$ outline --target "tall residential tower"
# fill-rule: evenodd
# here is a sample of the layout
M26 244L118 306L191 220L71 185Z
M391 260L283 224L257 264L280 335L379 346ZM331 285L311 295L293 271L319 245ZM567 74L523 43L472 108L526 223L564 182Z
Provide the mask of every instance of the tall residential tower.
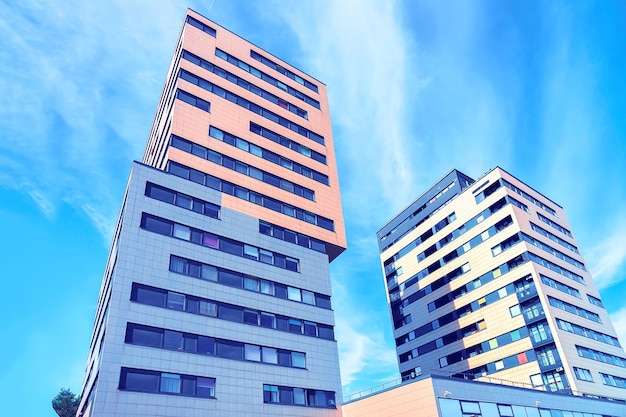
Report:
M338 416L341 394L337 347L334 336L329 263L345 250L346 244L326 88L324 84L189 9L185 17L141 163L133 164L101 286L79 412L83 416L171 416L194 415L244 416Z
M387 286L399 367L403 378L414 378L421 374L442 374L480 380L500 379L555 392L567 392L626 400L626 357L574 238L564 212L559 205L500 168L495 168L476 181L454 169L379 230L377 237Z

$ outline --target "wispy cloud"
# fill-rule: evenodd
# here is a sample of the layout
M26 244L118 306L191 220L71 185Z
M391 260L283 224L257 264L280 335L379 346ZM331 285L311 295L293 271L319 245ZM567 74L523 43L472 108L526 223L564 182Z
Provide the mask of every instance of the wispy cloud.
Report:
M380 323L381 317L375 315L376 308L363 308L362 300L354 301L354 292L340 282L345 281L340 278L335 280L333 287L333 303L337 312L335 330L338 343L342 382L344 389L344 394L350 394L360 390L371 388L371 381L386 380L390 373L397 365L395 350L386 344L382 329L376 323ZM397 373L393 374L397 379Z
M0 186L13 188L30 196L46 216L54 216L59 204L68 204L85 213L107 240L118 208L119 191L115 189L128 172L128 160L139 158L175 39L171 35L181 20L172 18L185 12L173 2L161 2L157 9L148 1L135 2L133 7L114 3L82 2L75 0L63 3L27 1L14 4L0 3L0 13L11 18L0 21L0 88L4 92L0 97L0 122L3 126L0 143L0 152L10 157L0 160Z
M420 75L417 67L408 72L411 55L411 36L404 30L400 5L394 2L362 1L302 3L283 11L283 19L291 28L304 52L304 66L328 85L337 153L342 155L339 165L343 198L347 215L366 205L371 216L354 217L355 222L371 227L370 222L377 226L378 211L388 215L390 208L399 209L404 202L396 196L414 188L413 151L421 145L407 130L411 97L406 86L411 84L411 94L417 94L420 87L428 84Z

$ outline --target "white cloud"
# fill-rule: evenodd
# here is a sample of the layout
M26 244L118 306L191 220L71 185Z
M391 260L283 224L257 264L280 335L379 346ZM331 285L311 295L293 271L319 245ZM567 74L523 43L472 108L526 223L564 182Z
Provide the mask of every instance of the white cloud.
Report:
M623 214L623 209L610 223L610 230L607 230L607 234L605 238L588 251L589 268L595 281L596 285L599 289L608 288L625 278L623 272L626 265L626 218Z
M0 186L15 189L31 197L46 216L52 217L60 204L66 203L84 211L107 241L118 207L118 200L111 197L128 172L129 161L140 156L177 32L184 10L175 2L161 2L157 8L150 2L119 3L85 2L74 0L67 2L26 1L13 5L0 2L0 13L12 17L0 21L0 88L4 92L0 97L0 123L3 127L0 151L9 157L0 159ZM99 207L93 211L82 207Z
M395 197L413 189L415 174L413 162L420 143L407 131L409 119L409 107L413 98L429 82L420 76L418 67L408 68L412 52L411 38L403 28L400 6L396 2L354 1L328 2L299 3L291 9L283 11L283 19L291 28L305 54L303 66L327 84L333 121L336 151L341 157L339 164L343 199L347 217L367 206L368 216L352 216L354 221L371 228L370 221L379 226L380 211L386 217L391 209L399 209L405 201Z
M393 375L391 379L398 378L396 356L394 347L388 344L385 338L384 329L389 321L385 300L382 291L379 303L370 306L365 298L358 296L359 291L354 288L354 283L344 284L351 277L357 276L363 280L372 279L370 276L341 268L333 273L333 306L336 313L335 334L338 344L342 384L345 395L371 388L377 383L388 382L388 375ZM375 279L380 278L374 274Z

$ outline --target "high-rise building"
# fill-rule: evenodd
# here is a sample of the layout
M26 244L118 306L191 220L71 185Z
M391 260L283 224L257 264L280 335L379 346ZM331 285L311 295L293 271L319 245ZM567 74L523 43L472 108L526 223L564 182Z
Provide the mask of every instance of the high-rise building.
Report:
M454 169L380 229L377 235L388 295L400 372L403 378L414 378L421 374L440 374L480 380L500 380L554 392L565 392L617 399L626 399L626 357L573 235L562 207L500 168L495 168L476 181Z
M334 335L329 264L346 248L346 244L326 88L324 84L191 10L187 11L141 163L133 163L101 286L79 410L80 416L195 416L205 413L222 416L338 416L341 394L337 347Z

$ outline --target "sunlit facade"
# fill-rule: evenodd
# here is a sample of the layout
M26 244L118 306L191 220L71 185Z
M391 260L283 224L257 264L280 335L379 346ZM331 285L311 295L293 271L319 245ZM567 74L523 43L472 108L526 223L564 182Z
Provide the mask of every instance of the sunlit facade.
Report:
M615 399L626 399L626 357L573 235L562 207L502 169L495 168L476 181L454 169L379 230L377 235L392 319L400 375L407 380L423 374L438 374L480 380L503 380L542 390Z

